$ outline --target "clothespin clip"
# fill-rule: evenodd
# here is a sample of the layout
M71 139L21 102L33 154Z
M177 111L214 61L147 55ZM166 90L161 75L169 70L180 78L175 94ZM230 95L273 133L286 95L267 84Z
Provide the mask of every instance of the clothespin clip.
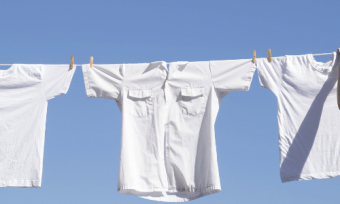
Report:
M252 62L255 63L256 63L256 50L254 50L253 53L253 57Z
M339 84L340 80L340 65L339 68L339 73L338 78L337 93L337 102L339 110L340 110L340 82ZM338 48L337 52L338 50L338 54L339 56L337 57L340 57L340 48Z
M90 68L92 68L93 64L93 56L91 56L90 59Z
M72 69L74 65L74 56L71 56L70 68Z
M271 62L272 62L271 49L268 49L268 61Z

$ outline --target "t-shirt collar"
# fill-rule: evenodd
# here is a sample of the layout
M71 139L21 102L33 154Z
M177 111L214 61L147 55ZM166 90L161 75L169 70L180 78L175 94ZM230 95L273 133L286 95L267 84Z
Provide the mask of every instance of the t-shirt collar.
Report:
M310 63L313 68L320 72L324 72L328 73L332 71L333 68L336 63L337 59L337 55L336 52L333 52L331 57L330 58L326 63L318 62L315 59L312 54L308 54L307 56Z
M11 67L6 70L0 70L0 78L6 77L10 75L14 72L14 68L15 69L17 65L15 64L14 63Z

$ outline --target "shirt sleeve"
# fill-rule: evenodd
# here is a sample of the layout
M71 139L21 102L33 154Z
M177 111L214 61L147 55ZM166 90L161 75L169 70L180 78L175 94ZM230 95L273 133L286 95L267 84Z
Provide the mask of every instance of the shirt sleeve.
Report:
M68 90L73 76L76 69L75 67L71 69L70 69L69 65L43 65L42 68L42 84L45 97L47 101L51 100L53 98L62 94L66 94Z
M261 86L271 91L272 91L277 97L280 90L281 85L282 81L282 70L286 63L286 57L274 57L276 58L272 58L272 62L269 62L267 58L262 58L257 60L257 66L259 79Z
M256 68L255 64L249 59L245 59L243 60L234 60L214 61L210 61L210 66L213 84L219 95L219 96L224 97L228 93L232 91L248 91Z
M121 91L123 79L123 65L116 64L108 65L95 65L91 68L88 64L82 66L82 68L84 79L86 93L87 97L105 98L109 99L118 100Z

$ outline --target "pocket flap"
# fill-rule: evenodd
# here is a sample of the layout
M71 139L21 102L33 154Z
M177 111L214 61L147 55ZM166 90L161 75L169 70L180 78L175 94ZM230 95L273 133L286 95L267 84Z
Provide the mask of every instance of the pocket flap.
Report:
M200 87L198 88L182 88L181 91L181 95L184 96L191 97L195 97L203 95L205 91L205 88L204 87Z
M129 96L133 98L148 98L152 96L152 90L150 89L148 90L129 90Z

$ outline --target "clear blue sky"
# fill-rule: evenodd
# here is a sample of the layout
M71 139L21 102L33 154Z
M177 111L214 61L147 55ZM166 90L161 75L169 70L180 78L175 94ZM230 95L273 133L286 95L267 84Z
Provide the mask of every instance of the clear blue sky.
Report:
M267 57L267 49L271 47L273 56L331 52L340 47L339 9L340 0L288 0L284 1L224 0L161 0L125 0L118 1L100 0L96 1L84 0L30 0L1 0L0 5L0 63L55 64L68 64L73 54L76 64L88 63L90 56L94 56L94 64L113 63L136 63L158 61L192 61L238 59L251 58L253 49L257 51L257 57ZM60 96L50 101L48 110L42 187L37 189L23 188L0 188L0 203L20 204L25 203L45 204L136 203L155 203L148 200L117 193L117 185L120 151L121 114L115 102L107 99L86 98L81 69L78 67L67 95ZM340 196L339 192L340 178L282 183L279 176L279 158L278 135L276 112L277 108L275 95L259 85L256 72L249 92L233 92L223 99L216 123L216 133L217 149L222 191L190 202L195 203L221 203L246 204L251 203L300 204L339 203ZM327 60L328 56L317 58L323 61Z

